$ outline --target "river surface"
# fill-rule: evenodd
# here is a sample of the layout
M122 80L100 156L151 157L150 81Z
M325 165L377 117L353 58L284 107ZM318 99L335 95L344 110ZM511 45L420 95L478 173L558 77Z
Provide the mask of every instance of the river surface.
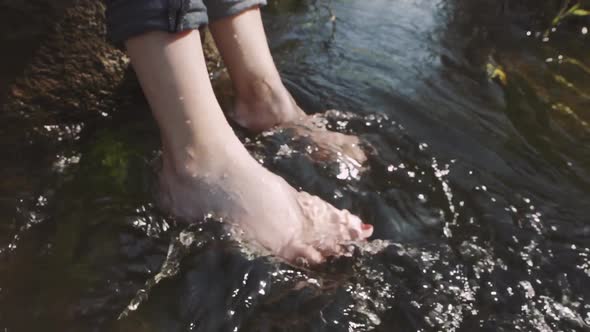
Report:
M583 16L563 23L551 33L518 10L480 0L335 0L329 2L285 1L265 8L265 22L273 53L287 85L301 105L309 112L337 109L326 117L331 129L361 136L370 160L360 173L335 163L314 162L307 156L307 147L292 140L290 132L277 131L254 137L239 133L258 160L296 186L350 210L375 227L374 240L351 256L335 260L317 269L300 269L252 253L247 246L232 240L218 222L209 220L187 227L158 212L154 202L154 181L158 155L158 132L144 102L136 98L106 114L33 128L25 115L2 113L0 204L0 331L590 331L590 37Z

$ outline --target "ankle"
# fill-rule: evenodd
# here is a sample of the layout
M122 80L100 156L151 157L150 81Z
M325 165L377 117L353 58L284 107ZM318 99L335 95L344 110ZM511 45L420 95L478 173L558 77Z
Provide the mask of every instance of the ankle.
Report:
M220 177L230 168L234 168L250 159L249 153L236 137L231 139L226 139L222 142L215 141L204 147L190 146L183 148L168 149L164 148L162 156L163 161L162 170L162 175L168 178L173 178L182 181L198 178L211 177L213 178Z
M256 130L260 129L263 130L279 124L284 124L294 122L300 118L304 113L298 106L279 78L277 79L256 79L249 82L246 85L236 88L236 112L239 117L246 118L248 123L241 124L250 129ZM263 127L261 128L250 128L252 127Z

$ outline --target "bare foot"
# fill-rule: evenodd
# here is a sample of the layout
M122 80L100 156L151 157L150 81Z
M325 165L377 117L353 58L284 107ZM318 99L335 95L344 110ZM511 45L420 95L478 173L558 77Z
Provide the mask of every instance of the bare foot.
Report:
M312 151L311 155L314 160L340 160L351 166L359 168L367 159L361 147L358 137L330 131L326 128L326 121L321 114L307 115L297 104L281 82L258 81L251 83L247 93L238 94L231 117L241 126L253 132L260 132L276 127L294 129L298 137L309 139L317 148Z
M337 255L342 252L343 246L353 241L366 239L373 233L372 226L363 224L360 219L346 210L339 210L317 197L294 189L283 179L267 170L254 160L241 145L230 149L231 156L220 151L216 154L214 165L199 161L198 165L194 164L175 169L168 164L164 155L164 165L160 178L163 207L178 217L190 219L199 218L209 213L238 224L248 238L253 239L273 253L291 262L295 262L300 257L312 264L322 263L327 256Z
M306 138L313 142L319 149L312 151L312 157L316 160L328 161L337 159L360 168L367 158L360 146L360 142L359 138L355 136L342 134L337 132L329 131L326 127L327 121L322 114L315 114L313 115L306 115L295 121L281 125L282 127L294 129L299 137Z

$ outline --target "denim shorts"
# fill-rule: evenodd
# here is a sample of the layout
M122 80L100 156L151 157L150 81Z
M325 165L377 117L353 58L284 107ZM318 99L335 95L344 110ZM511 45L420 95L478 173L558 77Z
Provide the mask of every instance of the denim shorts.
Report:
M211 21L237 14L252 7L265 5L267 0L107 0L106 20L109 39L115 44L120 46L126 40L134 36L150 31L165 31L173 33L193 29L197 29Z

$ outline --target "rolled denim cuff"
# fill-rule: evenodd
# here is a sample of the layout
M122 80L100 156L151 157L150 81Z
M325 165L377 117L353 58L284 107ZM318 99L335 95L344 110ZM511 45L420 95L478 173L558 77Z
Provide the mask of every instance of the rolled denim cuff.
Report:
M173 33L197 28L208 23L208 19L207 10L202 1L198 0L109 0L107 4L106 18L108 39L118 46L122 46L125 40L149 31L164 31Z
M235 15L240 13L253 7L262 6L267 4L267 0L204 0L207 10L209 17L210 22L226 17Z

